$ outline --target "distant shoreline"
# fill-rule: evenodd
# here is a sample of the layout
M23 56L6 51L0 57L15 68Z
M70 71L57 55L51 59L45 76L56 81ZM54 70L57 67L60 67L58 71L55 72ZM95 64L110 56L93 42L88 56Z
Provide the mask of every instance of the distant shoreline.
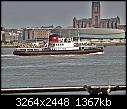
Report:
M1 45L1 48L15 48L15 46L13 45Z
M98 46L105 46L103 47L110 46L117 46L126 45L125 41L124 43L94 43Z
M126 45L126 42L124 42L120 43L122 42L118 43L114 42L116 43L105 43L101 42L103 43L94 43L98 46L105 46L103 47L110 46L115 46ZM1 48L15 48L15 45L7 45L3 44L2 46L1 44Z

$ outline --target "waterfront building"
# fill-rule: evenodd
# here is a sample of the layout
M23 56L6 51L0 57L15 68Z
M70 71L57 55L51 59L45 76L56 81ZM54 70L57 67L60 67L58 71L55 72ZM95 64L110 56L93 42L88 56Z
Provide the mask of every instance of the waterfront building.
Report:
M80 31L80 37L87 39L124 39L125 37L125 31L120 29L116 29L104 28L83 28L79 29Z
M78 36L80 37L81 41L89 41L87 40L91 41L96 42L102 41L100 42L104 41L107 42L115 40L114 41L120 40L118 41L120 41L124 39L125 39L125 31L123 30L118 29L102 28L24 28L23 31L17 31L17 35L15 32L15 34L11 32L6 31L2 31L1 34L1 41L6 42L4 41L9 42L15 41L20 42L28 41L29 42L34 41L47 42L49 40L49 36L52 35L56 34L59 38L59 39L62 38L72 38L72 36L74 41L78 41Z
M121 39L125 38L125 31L121 29L117 29L103 28L68 28L56 29L57 28L51 30L52 35L53 34L57 34L62 37L74 37L72 36L76 37L78 36L78 32L79 32L79 36L82 38L91 39Z
M1 42L5 42L5 32L3 31L1 31Z
M122 29L126 30L126 29L125 25L120 25L120 20L119 16L113 17L115 18L102 19L100 18L101 14L100 16L101 8L100 1L93 1L92 4L92 13L91 18L86 19L86 18L81 19L77 19L75 16L73 19L73 28L109 28L118 29Z
M49 30L46 28L26 28L24 29L23 30L23 40L30 41L38 41L47 40L49 36Z
M22 35L22 31L21 30L13 29L5 29L1 31L1 42L6 43L14 42L18 42L19 41L19 37L23 36Z
M23 30L22 39L25 41L48 41L50 35L54 35L54 34L58 36L60 38L67 37L65 38L69 37L68 38L74 37L74 40L78 40L78 34L82 41L82 39L124 39L125 37L125 31L120 29L103 28L24 28Z
M125 41L125 31L121 29L117 29L103 28L64 28L60 29L52 29L51 32L53 34L58 34L59 37L65 37L72 38L72 36L74 41L78 41L78 33L80 38L81 41L85 41L88 42L86 41L99 42L99 43L102 42L109 43L113 41L116 42Z

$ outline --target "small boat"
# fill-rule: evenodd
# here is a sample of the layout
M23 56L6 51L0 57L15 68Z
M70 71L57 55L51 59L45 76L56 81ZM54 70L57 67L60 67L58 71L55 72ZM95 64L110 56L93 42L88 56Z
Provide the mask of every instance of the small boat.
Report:
M85 44L78 41L78 42L73 41L73 38L60 38L56 36L53 36L53 35L49 37L49 41L47 45L46 43L46 46L40 47L42 46L37 45L39 46L20 47L15 48L14 52L13 53L14 55L25 56L40 55L80 55L84 54L99 53L101 52L102 53L104 52L103 48L105 47L98 47L94 44L86 43Z

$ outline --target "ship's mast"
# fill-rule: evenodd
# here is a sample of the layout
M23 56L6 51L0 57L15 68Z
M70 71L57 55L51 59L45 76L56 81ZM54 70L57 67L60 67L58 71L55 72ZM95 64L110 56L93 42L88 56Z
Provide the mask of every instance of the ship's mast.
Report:
M80 43L80 38L79 33L79 29L77 30L78 34L78 43Z
M61 29L60 31L60 38L61 36Z

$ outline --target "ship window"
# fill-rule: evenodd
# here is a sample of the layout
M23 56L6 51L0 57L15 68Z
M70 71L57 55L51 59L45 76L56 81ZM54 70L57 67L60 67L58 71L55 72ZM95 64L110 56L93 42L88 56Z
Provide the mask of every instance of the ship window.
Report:
M64 45L63 43L62 46Z
M84 47L81 48L84 49Z
M55 44L52 45L55 46Z
M26 49L18 49L15 51L26 51Z
M39 51L39 49L34 49L34 51Z
M33 51L33 49L27 49L27 51Z

